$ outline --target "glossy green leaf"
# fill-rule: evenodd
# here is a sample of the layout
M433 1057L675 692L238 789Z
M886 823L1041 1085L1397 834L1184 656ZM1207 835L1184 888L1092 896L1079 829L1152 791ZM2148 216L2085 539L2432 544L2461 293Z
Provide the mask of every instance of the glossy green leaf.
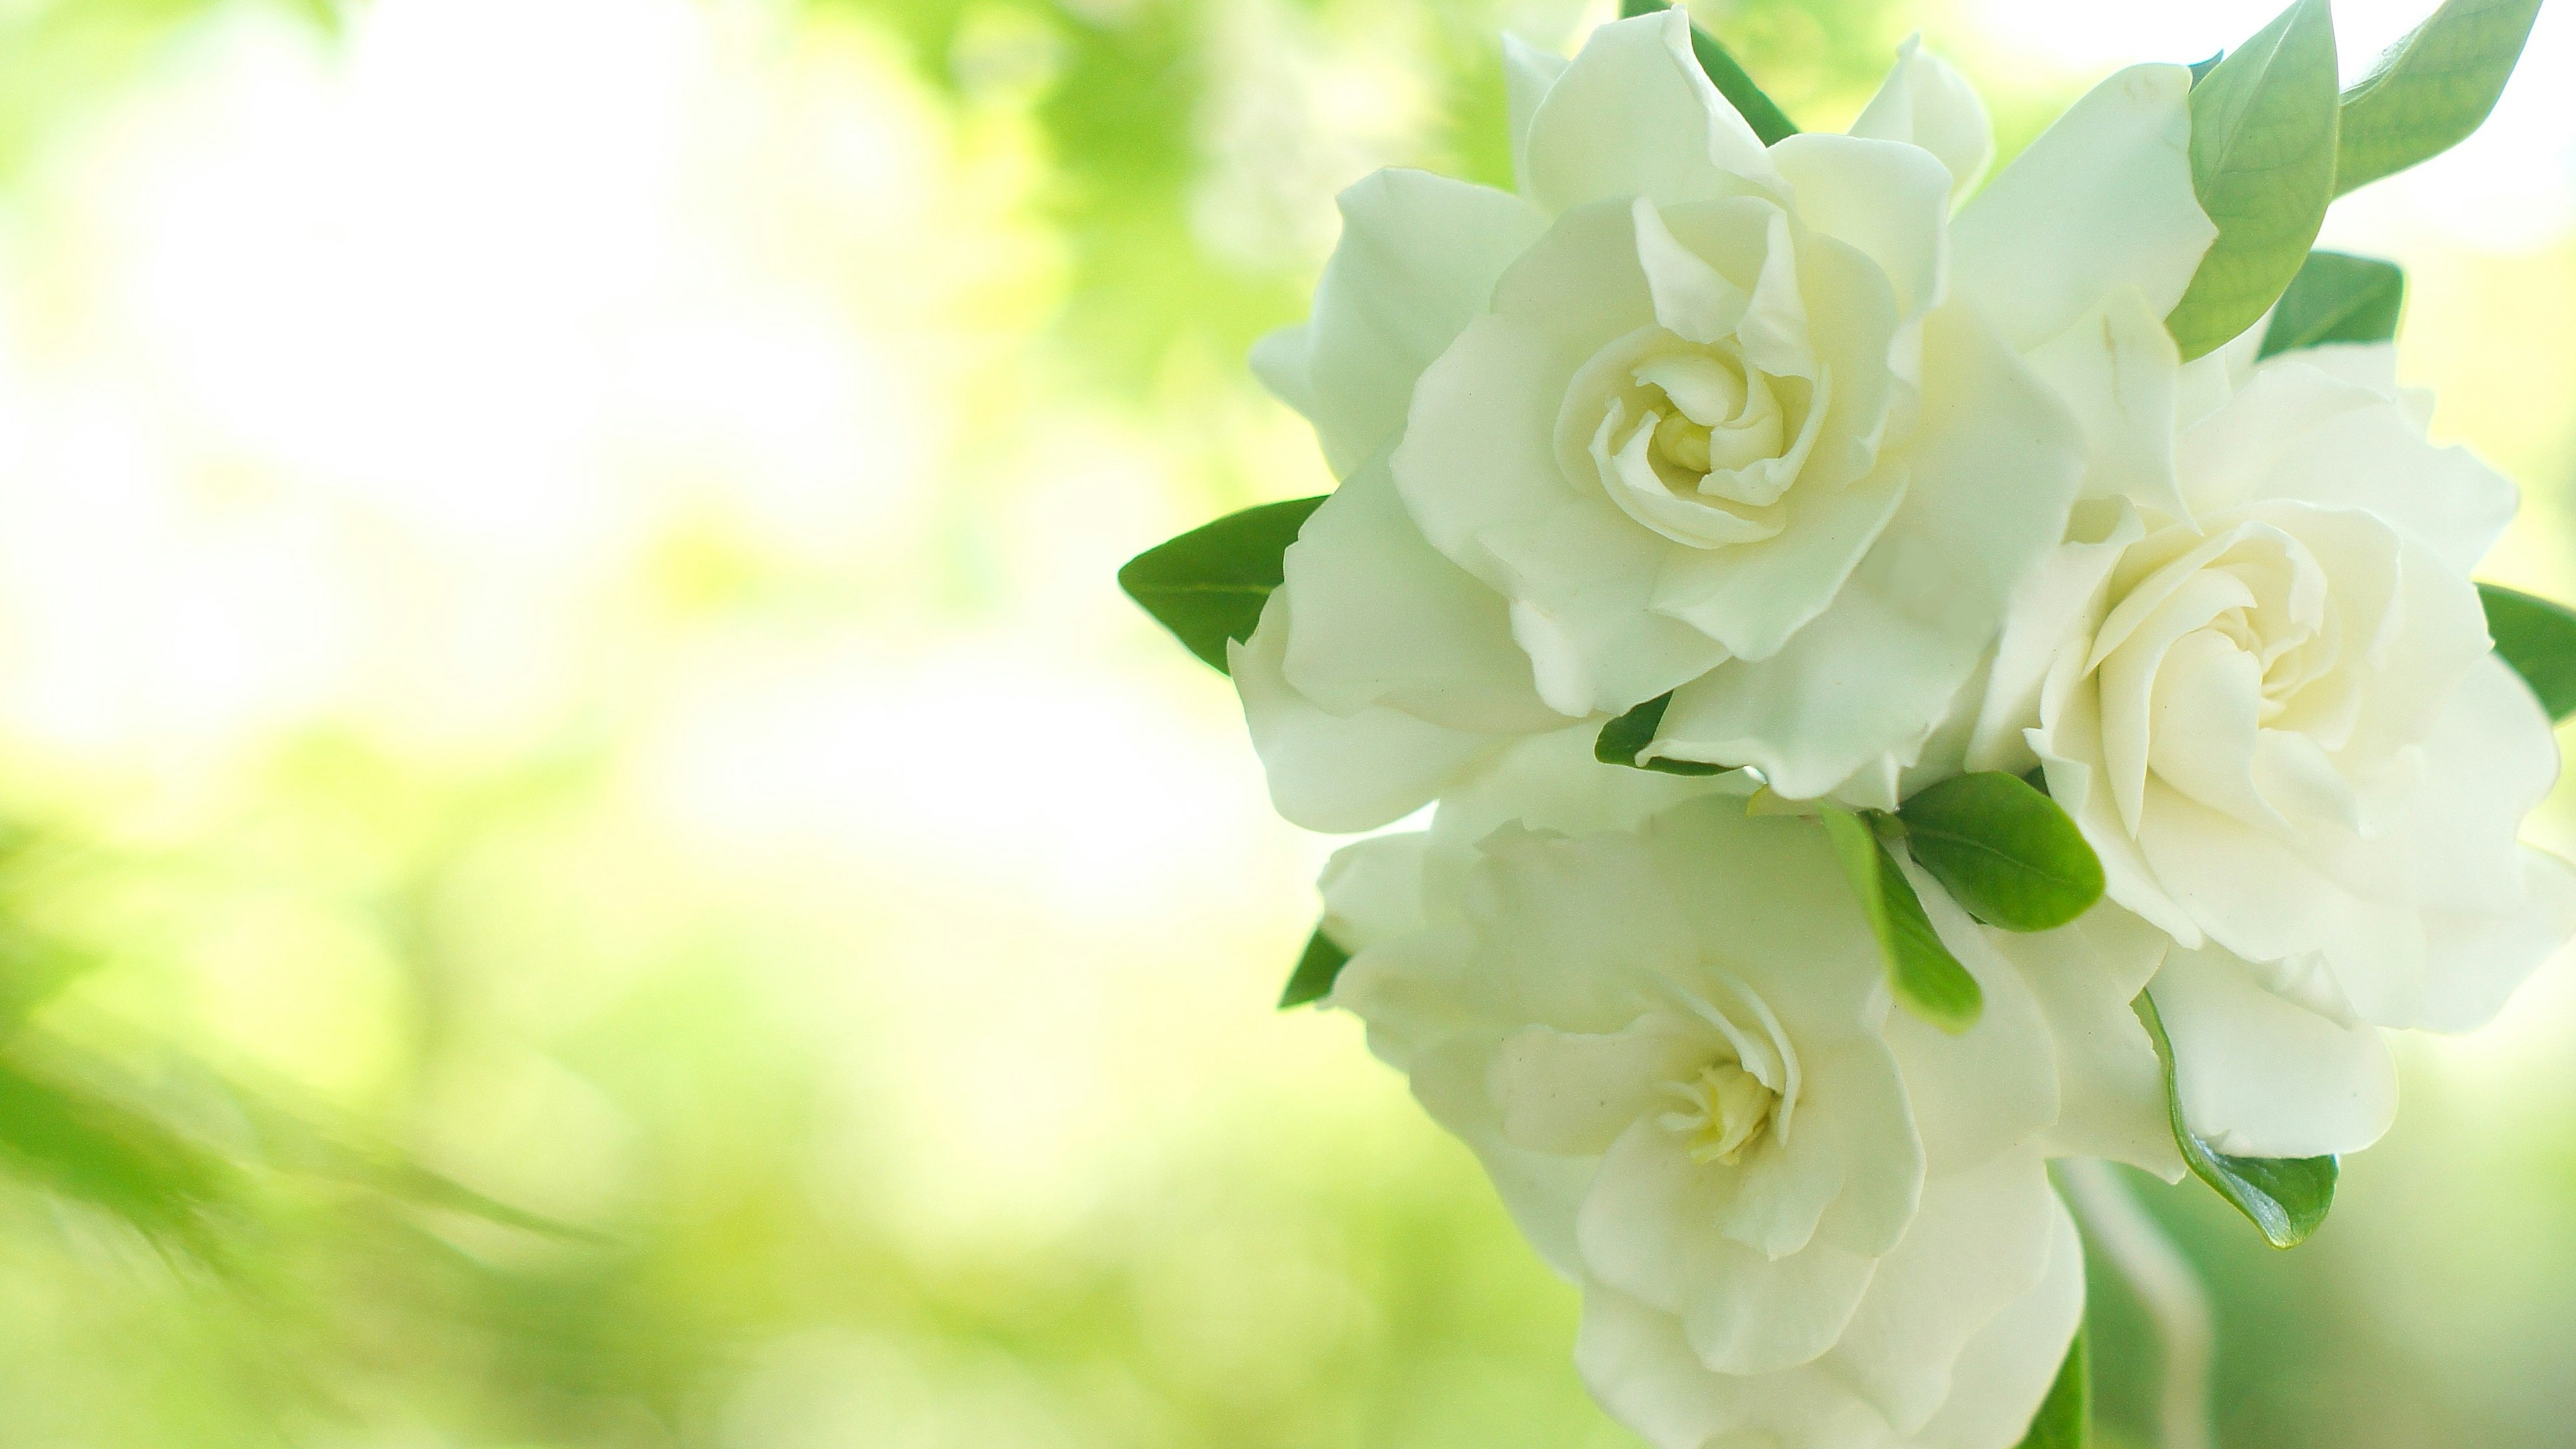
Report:
M2327 0L2300 0L2218 64L2190 93L2192 167L2196 194L2219 232L2167 324L2186 360L2206 354L2239 335L2271 307L2304 263L2334 193L2339 117L2335 44Z
M1694 22L1692 29L1693 50L1704 72L1767 147L1800 130L1760 88L1715 36ZM1624 0L1619 11L1622 19L1654 13L1670 8L1666 0Z
M2554 722L2576 713L2576 612L2560 604L2496 585L2480 583L2479 590L2496 653L2526 681Z
M2192 76L2192 84L2195 88L2224 59L2227 52L2222 50L2199 62L2193 63L2188 67Z
M2150 993L2142 992L2134 1002L2135 1011L2149 1034L2164 1071L2169 1122L2178 1147L2193 1172L2256 1225L2269 1243L2278 1248L2294 1247L2310 1236L2329 1214L2339 1169L2336 1157L2280 1158L2235 1157L2217 1153L2190 1129L2185 1119L2171 1044Z
M2339 195L2438 155L2472 134L2490 114L2518 61L2538 11L2541 0L2448 0L2427 20L2384 53L2366 76L2343 94L2336 191Z
M1340 972L1351 956L1329 937L1319 925L1312 935L1278 1003L1283 1010L1321 1000L1331 992Z
M1325 500L1321 496L1253 507L1184 533L1135 557L1118 572L1121 589L1203 660L1222 672L1227 670L1225 641L1248 639L1271 592L1284 581L1282 558L1306 520Z
M1729 767L1697 762L1659 758L1640 761L1639 754L1653 743L1672 698L1670 692L1635 707L1605 724L1596 739L1595 758L1601 762L1677 775L1698 777L1725 773Z
M1870 823L1852 811L1825 804L1820 816L1849 882L1877 940L1893 991L1911 1010L1947 1032L1963 1032L1975 1024L1982 1012L1982 991L1975 979L1941 942L1910 882Z
M2395 337L2404 295L2403 272L2387 261L2322 250L2312 251L2276 307L2259 351L2261 357L2328 344L2382 342Z
M2004 772L1978 772L1954 777L1915 793L1898 811L1911 855L1970 913L1986 923L2021 932L2048 931L2073 921L2099 900L2105 885L2100 860L2063 809L2020 777Z
M2088 1442L2090 1419L2089 1345L2086 1332L2080 1323L2058 1374L2018 1449L2084 1449Z

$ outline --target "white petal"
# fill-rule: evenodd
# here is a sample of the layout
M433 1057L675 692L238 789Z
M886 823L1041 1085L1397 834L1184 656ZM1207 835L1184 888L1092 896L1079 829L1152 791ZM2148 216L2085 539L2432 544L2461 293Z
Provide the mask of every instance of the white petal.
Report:
M2151 990L2172 1045L2186 1122L2222 1154L2262 1157L2306 1157L2358 1151L2377 1141L2392 1123L2398 1102L2395 1064L2377 1027L2341 1025L2262 989L2248 966L2219 948L2170 952Z
M1328 833L1354 833L1381 827L1427 804L1496 745L1494 738L1448 730L1389 709L1368 708L1346 717L1327 713L1295 691L1282 676L1289 606L1284 591L1274 591L1250 642L1228 641L1227 655L1252 739L1266 772L1275 809L1293 824Z
M1432 547L1494 588L1508 590L1512 577L1496 563L1483 538L1497 531L1549 519L1562 509L1593 501L1623 529L1633 529L1593 487L1591 498L1579 497L1559 464L1552 432L1572 368L1551 338L1515 318L1491 315L1476 319L1420 379L1403 441L1392 454L1391 470L1406 509Z
M2561 950L2576 931L2576 870L2555 856L2525 848L2520 863L2525 899L2511 911L2480 915L2427 912L2425 924L2429 942L2427 1004L2417 1025L2440 1032L2473 1031L2493 1019L2513 992L2537 967Z
M1302 323L1272 331L1255 341L1247 361L1257 380L1281 401L1312 421L1317 413L1311 371L1311 328Z
M1485 1089L1485 1070L1494 1049L1490 1034L1460 1033L1417 1054L1409 1063L1414 1094L1433 1118L1474 1150L1514 1221L1551 1268L1565 1278L1576 1278L1582 1269L1575 1228L1577 1210L1593 1174L1593 1160L1529 1151L1507 1141ZM1364 956L1345 966L1345 977L1371 962Z
M1998 633L2005 605L2027 571L2061 538L2080 475L2079 442L2071 419L1972 314L1946 307L1929 318L1924 415L1905 459L1911 473L1905 502L1829 607L1770 660L1731 662L1678 692L1663 721L1658 754L1759 766L1780 794L1798 799L1823 794L1942 715Z
M1512 641L1507 601L1429 546L1405 510L1382 456L1360 469L1311 516L1283 558L1291 625L1283 670L1290 685L1327 712L1348 715L1381 702L1433 723L1474 734L1522 733L1558 727L1565 723L1536 694L1528 658Z
M1532 830L1573 836L1635 831L1654 816L1686 801L1711 794L1741 794L1750 787L1739 776L1687 777L1600 763L1593 752L1600 726L1588 723L1521 741L1440 801L1432 831L1450 851L1472 848L1502 826L1517 822Z
M1534 112L1527 145L1527 194L1551 214L1597 200L1643 196L1662 204L1735 194L1777 182L1758 138L1709 81L1692 53L1687 13L1670 11L1600 26Z
M2180 65L2142 65L2114 74L2077 102L1963 209L1952 227L1952 284L1984 309L2017 348L2032 349L2065 331L2103 298L2125 286L2137 288L2158 317L2179 301L2216 231L2195 198L2189 156L2189 70Z
M1628 1127L1674 1105L1663 1089L1670 1083L1688 1081L1706 1062L1708 1048L1699 1038L1650 1019L1615 1034L1571 1033L1534 1025L1505 1038L1491 1068L1488 1087L1501 1117L1505 1136L1517 1145L1538 1151L1592 1157L1606 1152Z
M1504 67L1510 142L1516 185L1524 195L1531 190L1527 158L1529 131L1540 103L1569 66L1569 59L1551 50L1534 47L1507 32L1503 35Z
M2433 447L2404 403L2307 362L2301 353L2266 362L2222 408L2184 432L2178 445L2177 465L2194 508L2207 512L2262 499L2284 498L2371 511L2430 548L2454 571L2466 575L2483 558L2516 510L2515 485L2462 449Z
M1920 45L1919 37L1909 37L1900 47L1898 61L1850 129L1850 135L1910 143L1931 152L1952 176L1955 194L1963 196L1973 190L1993 160L1994 146L1991 121L1981 98L1957 71Z
M2163 932L2107 899L2070 926L2049 932L2012 935L1997 942L2039 1000L2053 1039L2062 1107L2058 1120L2040 1139L2045 1156L2111 1157L2176 1182L2186 1169L2170 1132L2161 1062L2130 1003L2162 964L2171 942Z
M1900 1434L1910 1434L1931 1418L1949 1396L1951 1370L1971 1339L2010 1304L2036 1288L2049 1266L2056 1199L2035 1151L2002 1156L1976 1168L1928 1181L1920 1210L1904 1241L1881 1262L1865 1296L1825 1367L1880 1407Z
M2045 1019L2022 974L2000 954L1997 938L2010 935L1977 925L1914 861L1899 862L1939 936L1980 985L1985 1003L1977 1023L1964 1033L1951 1034L1904 1010L1891 1013L1885 1035L1899 1063L1929 1172L1937 1175L1979 1165L2029 1140L2059 1118L2060 1101L2054 1051Z
M1875 262L1887 276L1902 316L1914 319L1939 301L1944 269L1951 176L1934 156L1919 147L1895 142L1811 132L1788 137L1772 148L1771 157L1783 177L1794 187L1797 214L1809 227L1854 247Z
M1423 894L1425 853L1430 837L1426 831L1376 836L1342 848L1329 859L1318 882L1324 902L1323 930L1338 947L1354 956L1379 943L1410 935L1426 928Z
M2083 497L2122 497L2186 523L2192 518L2175 477L2174 450L2180 356L2162 318L2134 286L2125 286L2107 296L2071 327L2033 353L2031 365L2075 415L2085 434L2088 458Z
M1677 1319L1598 1283L1587 1283L1575 1361L1587 1387L1613 1416L1662 1449L1897 1449L1881 1416L1817 1365L1751 1377L1712 1374L1693 1356Z
M2048 1261L2039 1284L1999 1314L1963 1351L1953 1372L1949 1397L1913 1440L1918 1449L1998 1449L2019 1443L2053 1384L2085 1310L2084 1249L2073 1220L2061 1203L2052 1203Z
M1705 1225L1723 1206L1721 1175L1691 1161L1657 1123L1633 1125L1605 1157L1578 1219L1578 1237L1586 1269L1601 1282L1679 1317L1696 1357L1712 1371L1734 1374L1767 1373L1813 1360L1835 1345L1868 1285L1877 1260L1820 1242L1776 1260L1731 1240Z
M1486 306L1504 269L1543 233L1546 219L1524 199L1500 191L1417 171L1386 168L1342 192L1343 235L1319 282L1308 332L1307 382L1314 405L1308 409L1334 472L1345 476L1387 445L1403 427L1413 386L1423 371Z
M1959 768L2023 773L2038 763L2023 734L2039 724L2043 690L2061 652L2081 651L2078 631L2099 617L2107 582L2123 551L2141 536L2142 526L2133 510L2123 507L2093 534L2085 535L2078 506L2079 522L2069 530L2079 536L2057 548L2034 568L2015 592Z

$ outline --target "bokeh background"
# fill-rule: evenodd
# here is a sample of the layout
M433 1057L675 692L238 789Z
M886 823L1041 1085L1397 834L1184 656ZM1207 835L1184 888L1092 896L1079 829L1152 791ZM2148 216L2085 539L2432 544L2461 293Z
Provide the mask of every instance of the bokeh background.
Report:
M10 1449L1614 1449L1568 1365L1574 1302L1521 1248L1465 1153L1431 1128L1345 1018L1269 1008L1312 919L1320 841L1273 820L1229 693L1113 590L1125 556L1220 511L1328 486L1309 434L1244 375L1250 339L1295 317L1335 234L1332 193L1382 163L1506 180L1496 32L1567 43L1608 6L1528 0L0 0L0 1444ZM2197 1187L2151 1193L2221 1297L2223 1443L2236 1446L2554 1445L2576 1416L2576 968L2560 961L2473 1041L2410 1043L2402 1125L2349 1167L2336 1216L2307 1248L2274 1255ZM2343 202L2328 238L2408 267L2407 372L2442 391L2437 424L2520 479L2528 507L2490 575L2542 590L2576 587L2576 13L2550 7L2493 124L2451 156ZM2008 150L2116 63L2202 58L2267 17L2223 0L1739 0L1700 12L1809 127L1844 124L1914 27L1985 85ZM2119 1289L2096 1287L2105 1417L2141 1426L2155 1362ZM2353 70L2431 0L2344 0Z

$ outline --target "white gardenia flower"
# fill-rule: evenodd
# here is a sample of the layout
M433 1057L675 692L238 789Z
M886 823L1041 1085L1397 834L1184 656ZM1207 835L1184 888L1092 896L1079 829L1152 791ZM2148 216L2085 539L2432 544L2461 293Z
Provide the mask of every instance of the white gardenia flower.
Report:
M2027 585L2004 635L1964 758L1968 768L2045 768L2049 788L2103 858L2109 896L2180 943L2155 991L2173 1034L2193 1123L2224 1150L2279 1156L2351 1150L2378 1136L2394 1107L2394 1078L2372 1025L2458 1031L2485 1023L2526 975L2576 931L2576 879L2562 862L2518 843L2520 821L2550 791L2559 763L2549 721L2526 686L2492 652L2471 573L2514 511L2513 485L2462 451L2427 442L2428 399L2395 386L2391 348L2349 345L2292 353L2249 368L2243 346L2185 369L2168 480L2080 507L2073 541Z
M1517 195L1407 171L1380 171L1343 195L1345 230L1305 326L1264 341L1255 368L1314 424L1343 485L1306 525L1257 632L1232 663L1282 813L1315 829L1369 829L1418 807L1510 740L1674 695L1652 754L1759 768L1782 795L1814 797L1915 748L1992 642L2010 592L2059 539L2103 420L2124 414L2118 354L2178 299L2214 231L2191 192L2185 69L2142 66L2109 79L1952 218L1992 154L1986 113L1953 71L1911 45L1851 135L1797 134L1766 148L1699 70L1679 11L1602 26L1573 62L1509 47Z
M2081 1253L2041 1165L2055 1151L2105 1152L2178 1173L2148 1098L2155 1058L2125 1007L2162 952L2162 937L2115 912L2042 937L2013 938L1975 926L1933 891L1936 925L1986 991L1985 1017L1957 1038L1891 1009L1878 950L1820 825L1811 818L1748 815L1740 786L1597 765L1580 728L1524 743L1443 806L1430 832L1376 837L1341 852L1326 873L1326 932L1354 953L1330 1001L1366 1019L1373 1051L1408 1074L1426 1108L1478 1152L1516 1218L1548 1261L1585 1292L1579 1364L1604 1405L1658 1445L1769 1444L1797 1449L1906 1444L2002 1449L2018 1441L2055 1373L2082 1310ZM2020 941L2037 953L2014 961L1999 948Z

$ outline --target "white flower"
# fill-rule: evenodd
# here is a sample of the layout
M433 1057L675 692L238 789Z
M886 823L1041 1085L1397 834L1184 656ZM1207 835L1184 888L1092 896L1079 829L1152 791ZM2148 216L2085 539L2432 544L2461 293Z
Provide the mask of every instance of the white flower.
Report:
M1765 148L1701 73L1676 11L1603 26L1573 62L1510 48L1518 196L1411 172L1382 171L1344 194L1345 231L1306 326L1265 341L1254 364L1275 391L1309 415L1343 484L1287 553L1286 583L1234 664L1282 812L1319 829L1366 829L1420 806L1499 740L1601 716L1676 690L1655 754L1759 767L1783 794L1812 797L1921 736L1977 665L2021 576L2057 542L2117 375L2095 353L2050 344L2163 313L2186 285L2212 230L2193 197L2185 151L2187 73L2145 66L2106 81L1951 221L1953 199L1991 154L1986 114L1953 72L1911 46L1851 135L1801 134Z
M1604 1404L1659 1444L1688 1446L1768 1433L1784 1446L1918 1443L1999 1449L2016 1441L2056 1370L2081 1306L2080 1256L2040 1165L2052 1151L2102 1151L2178 1172L2153 1109L2154 1055L2124 1006L2162 954L2162 937L2115 913L2042 937L2012 938L1976 927L1935 891L1926 906L1987 994L1979 1026L1957 1038L1890 1009L1878 950L1821 828L1812 818L1748 816L1735 786L1594 764L1580 728L1521 744L1442 806L1431 832L1369 839L1340 853L1326 874L1326 930L1354 954L1331 1000L1367 1019L1373 1050L1409 1074L1425 1107L1478 1152L1517 1219L1549 1262L1584 1287L1587 1315L1578 1359Z
M2426 400L2396 388L2388 347L2311 349L2246 369L2241 356L2204 359L2182 378L2183 428L2164 477L2131 497L2085 504L2074 541L2033 576L2008 624L1964 759L1969 768L2046 768L2049 787L2103 858L2110 897L2167 932L2330 1023L2465 1030L2489 1019L2514 987L2576 928L2576 882L2563 864L2517 843L2520 820L2551 788L2558 762L2549 722L2528 690L2492 653L2470 572L2513 512L2513 486L2460 450L2425 441Z

